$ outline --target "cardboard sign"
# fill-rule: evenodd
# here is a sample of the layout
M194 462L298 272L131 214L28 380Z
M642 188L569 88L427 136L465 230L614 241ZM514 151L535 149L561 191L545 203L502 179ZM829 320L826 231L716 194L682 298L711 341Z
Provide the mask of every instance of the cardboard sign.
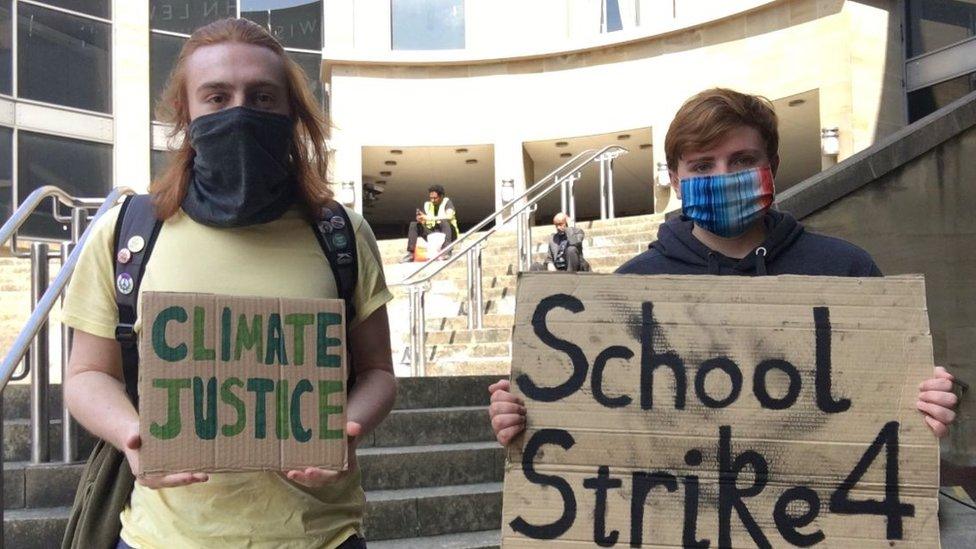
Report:
M347 375L344 309L342 300L258 298L186 293L145 292L141 297L140 373L139 377L141 453L139 474L294 469L313 466L334 470L346 469L345 407Z
M919 383L932 375L933 358L922 277L877 278L653 276L531 273L519 277L513 345L512 391L526 400L527 430L509 452L504 488L503 543L505 547L593 546L778 547L788 546L939 547L937 513L938 443L915 408Z

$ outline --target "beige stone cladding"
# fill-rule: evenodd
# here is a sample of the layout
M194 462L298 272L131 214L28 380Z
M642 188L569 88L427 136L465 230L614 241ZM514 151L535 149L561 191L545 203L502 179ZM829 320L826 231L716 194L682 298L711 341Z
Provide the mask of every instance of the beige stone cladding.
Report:
M436 146L457 143L491 143L498 147L535 140L606 133L624 128L651 127L655 162L663 160L664 134L681 101L704 88L722 86L779 99L816 90L819 100L819 127L840 129L840 153L835 161L843 160L905 124L905 101L901 77L904 58L900 36L901 14L895 4L880 1L808 0L749 2L754 7L708 21L708 3L677 2L688 18L674 18L670 24L624 31L618 41L560 51L478 59L470 52L409 56L402 52L343 58L326 50L323 76L331 82L337 179L358 180L361 176L357 150L370 145ZM496 158L495 173L519 174L523 166L505 165ZM518 163L521 155L498 155ZM824 158L822 167L829 167L836 159ZM504 38L499 34L499 48L504 50Z

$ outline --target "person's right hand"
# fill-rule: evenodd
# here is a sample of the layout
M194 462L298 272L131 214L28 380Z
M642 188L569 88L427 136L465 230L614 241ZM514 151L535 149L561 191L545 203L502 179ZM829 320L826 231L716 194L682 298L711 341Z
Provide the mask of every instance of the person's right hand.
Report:
M177 487L207 481L210 476L204 473L177 473L166 475L156 475L137 477L137 483L152 489ZM135 474L139 469L139 453L141 446L141 438L138 432L137 424L135 430L128 435L123 451L129 463L131 469Z
M525 429L526 417L526 411L523 400L511 394L509 380L503 379L488 387L491 394L489 412L492 428L497 440L502 446L508 446L516 436Z

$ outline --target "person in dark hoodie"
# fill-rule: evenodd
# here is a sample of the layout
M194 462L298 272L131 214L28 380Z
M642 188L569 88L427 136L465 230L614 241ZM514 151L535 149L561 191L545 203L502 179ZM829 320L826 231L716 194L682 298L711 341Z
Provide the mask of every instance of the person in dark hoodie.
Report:
M840 239L808 232L791 215L773 210L774 179L779 163L777 117L769 100L723 88L704 90L686 101L676 115L665 138L665 151L672 187L682 201L682 215L663 224L649 249L625 263L615 272L624 274L719 275L755 276L776 275L843 276L864 277L883 275L867 251ZM955 418L956 397L952 392L953 377L944 368L936 367L932 378L921 383L916 407L936 437L944 437ZM491 394L490 417L497 440L505 446L525 429L525 402L511 394L509 380L502 380L488 387Z

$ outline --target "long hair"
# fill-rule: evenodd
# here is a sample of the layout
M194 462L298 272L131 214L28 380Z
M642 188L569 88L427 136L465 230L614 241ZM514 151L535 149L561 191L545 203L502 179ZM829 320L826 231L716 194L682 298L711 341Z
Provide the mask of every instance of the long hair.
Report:
M298 186L300 197L312 217L334 196L327 183L327 153L325 141L328 135L328 126L323 113L308 85L304 71L295 61L288 57L280 43L261 26L246 19L229 18L216 21L196 30L182 47L157 108L157 119L172 125L169 135L171 143L182 137L181 145L171 153L166 168L150 185L157 218L166 220L179 210L188 189L195 153L186 132L190 123L185 62L200 47L228 42L242 43L268 48L280 58L284 66L290 111L294 122L292 145L289 161Z

